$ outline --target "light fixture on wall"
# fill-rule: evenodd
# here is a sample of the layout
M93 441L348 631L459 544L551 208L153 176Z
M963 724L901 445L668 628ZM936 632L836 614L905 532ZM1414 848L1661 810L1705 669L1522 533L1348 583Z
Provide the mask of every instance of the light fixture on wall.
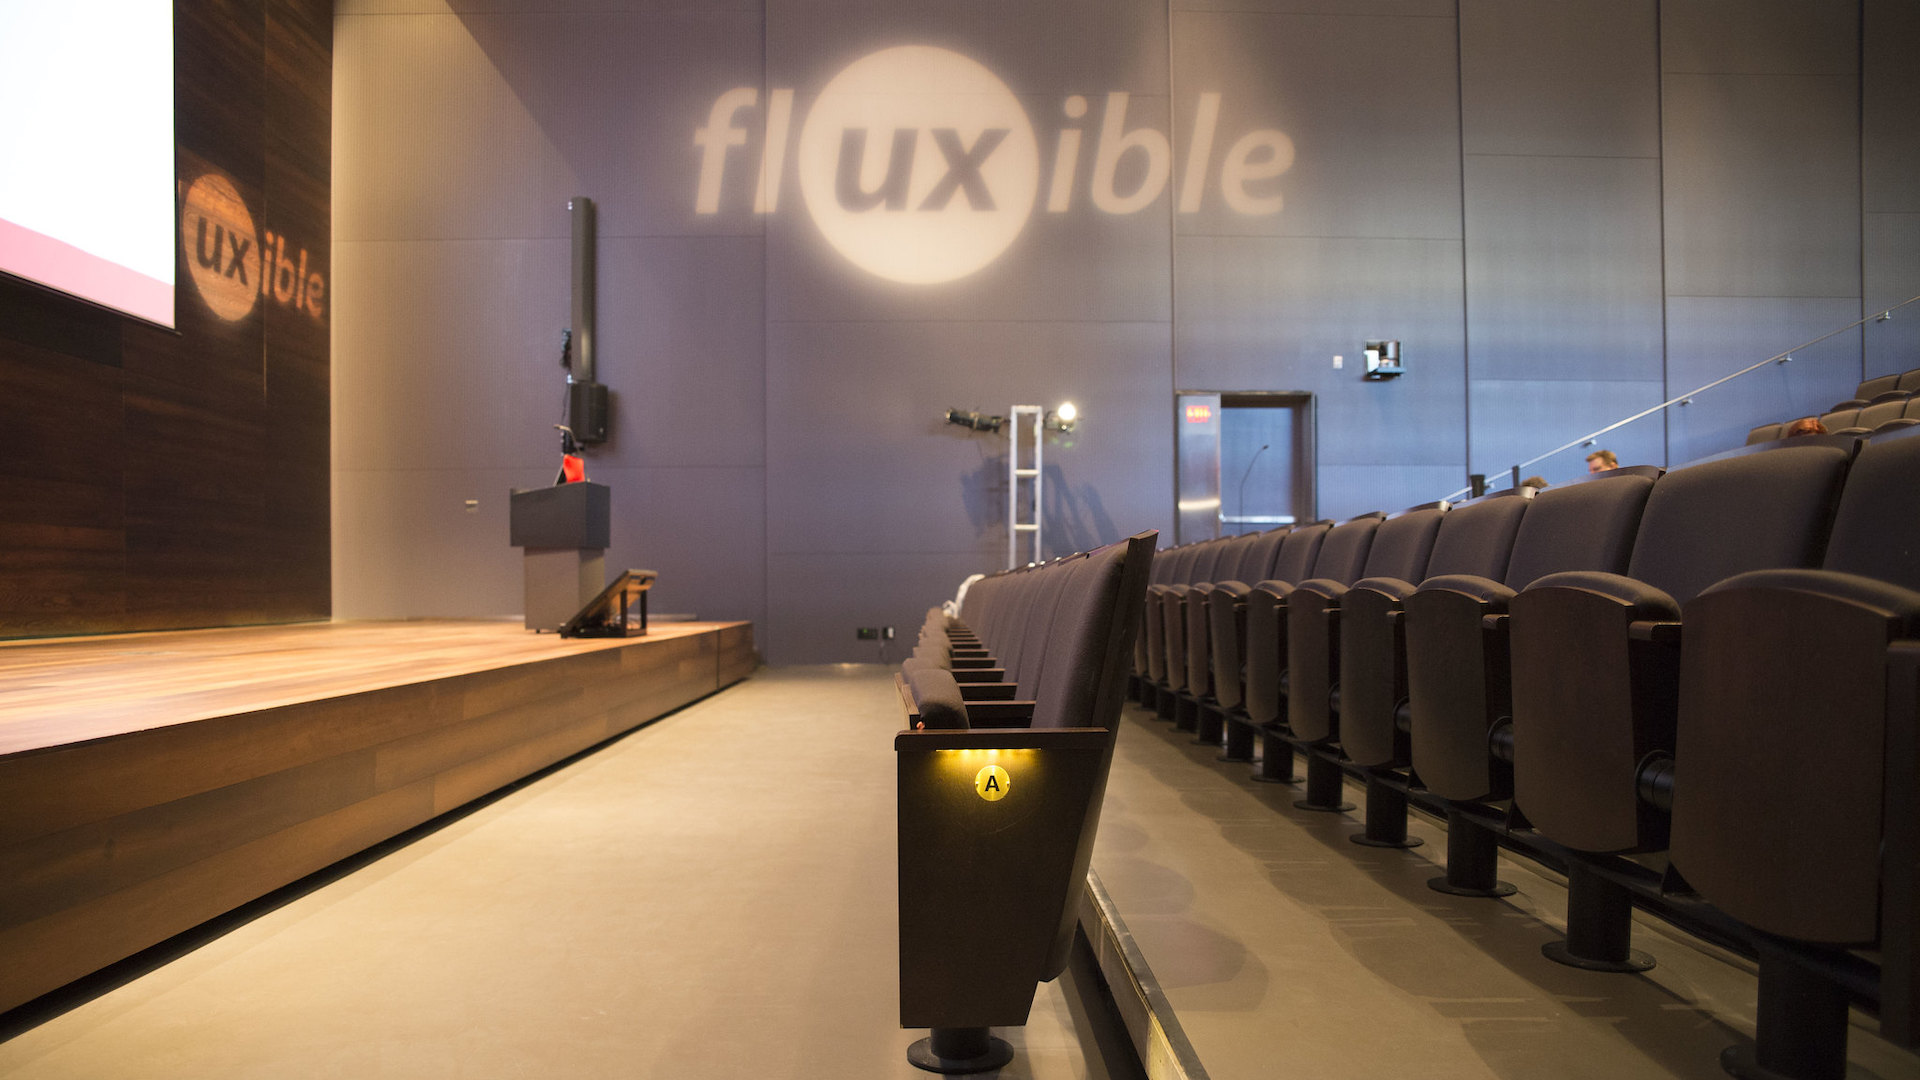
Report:
M977 431L999 434L1006 423L1006 417L986 414L980 412L951 408L945 412L945 419L947 423Z
M1070 433L1075 430L1079 414L1076 406L1070 401L1066 401L1056 408L1047 412L1044 418L1044 427L1048 430L1063 433Z

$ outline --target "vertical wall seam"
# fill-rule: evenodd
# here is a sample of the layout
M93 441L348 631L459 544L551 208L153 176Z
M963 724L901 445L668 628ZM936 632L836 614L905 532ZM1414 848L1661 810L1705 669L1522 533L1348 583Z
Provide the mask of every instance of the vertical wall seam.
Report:
M1858 250L1859 269L1858 288L1860 299L1858 316L1864 319L1867 315L1867 254L1865 250L1868 239L1867 217L1866 150L1865 98L1867 90L1867 58L1865 53L1867 9L1868 0L1858 0L1856 7L1856 98L1857 172L1860 228ZM1868 350L1867 337L1873 324L1867 323L1860 327L1857 382L1865 382Z
M1168 445L1169 519L1174 540L1179 542L1179 467L1177 403L1179 376L1177 248L1177 196L1173 193L1174 181L1179 179L1179 171L1173 167L1178 160L1177 106L1174 95L1175 50L1173 40L1174 0L1167 0L1162 9L1165 15L1166 78L1170 161L1168 193L1168 252L1169 288L1167 393L1162 415L1167 426Z
M1658 159L1657 182L1661 299L1661 318L1662 402L1672 397L1670 367L1670 301L1667 271L1669 256L1667 232L1667 206L1665 194L1666 155L1665 118L1664 13L1662 0L1655 0L1653 5L1656 69L1656 116ZM1670 465L1672 454L1671 410L1661 410L1662 465Z
M1468 256L1468 227L1466 213L1467 184L1465 173L1464 35L1460 0L1455 0L1456 50L1456 127L1458 159L1460 231L1460 260L1463 400L1462 425L1464 477L1470 489L1474 463L1473 459L1472 356Z

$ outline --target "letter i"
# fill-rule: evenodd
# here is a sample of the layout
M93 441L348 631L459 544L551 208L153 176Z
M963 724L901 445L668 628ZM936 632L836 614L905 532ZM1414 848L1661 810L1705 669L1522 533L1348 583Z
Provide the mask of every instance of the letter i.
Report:
M1081 143L1081 131L1077 128L1063 128L1057 145L1046 210L1053 213L1065 212L1069 209ZM1088 102L1082 95L1072 95L1064 101L1063 111L1068 118L1077 120L1085 116L1088 110Z

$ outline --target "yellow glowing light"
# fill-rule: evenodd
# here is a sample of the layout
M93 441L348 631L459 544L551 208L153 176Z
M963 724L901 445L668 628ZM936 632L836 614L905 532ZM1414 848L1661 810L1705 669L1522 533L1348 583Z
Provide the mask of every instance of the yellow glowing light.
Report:
M1077 407L1070 401L1061 404L1056 411L1056 415L1062 422L1070 424L1077 419Z
M981 798L987 801L997 801L1004 798L1010 788L1010 777L1006 770L997 765L985 765L977 772L974 779L974 788Z

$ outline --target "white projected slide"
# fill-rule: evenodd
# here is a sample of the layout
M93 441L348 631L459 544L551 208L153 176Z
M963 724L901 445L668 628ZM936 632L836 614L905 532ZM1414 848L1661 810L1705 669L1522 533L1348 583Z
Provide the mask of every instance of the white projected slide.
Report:
M169 327L175 325L175 159L173 105L172 0L0 0L0 270Z

